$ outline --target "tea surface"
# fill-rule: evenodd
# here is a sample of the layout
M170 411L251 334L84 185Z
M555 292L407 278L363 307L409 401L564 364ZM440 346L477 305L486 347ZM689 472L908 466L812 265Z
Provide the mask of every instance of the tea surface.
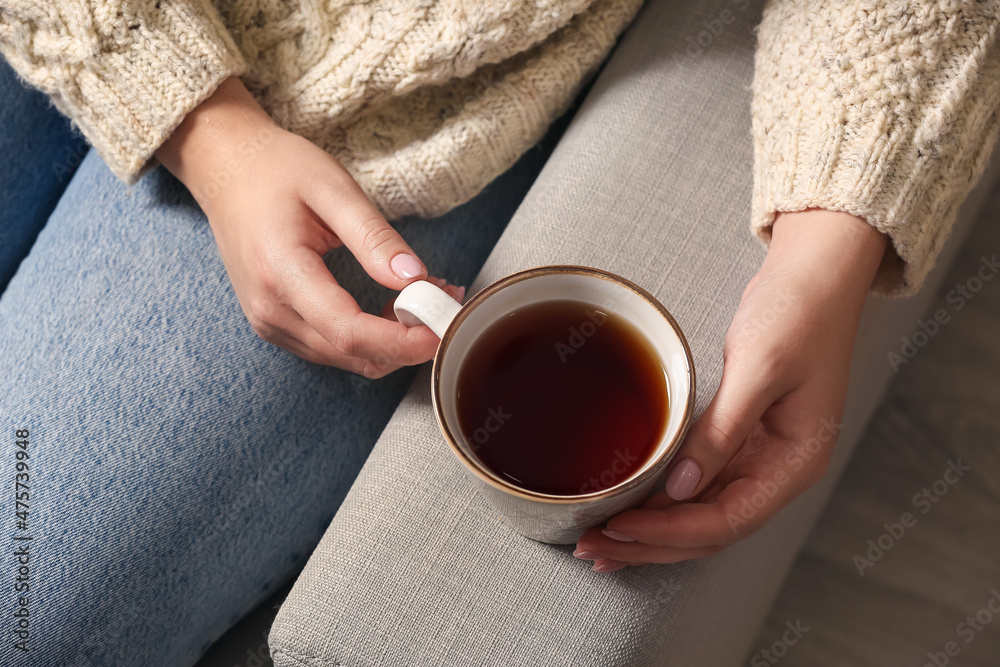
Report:
M457 405L460 430L483 464L503 479L528 490L555 495L577 495L598 491L622 482L651 457L662 435L668 412L668 394L664 369L647 338L621 316L579 301L546 301L515 310L485 330L471 348L457 379Z

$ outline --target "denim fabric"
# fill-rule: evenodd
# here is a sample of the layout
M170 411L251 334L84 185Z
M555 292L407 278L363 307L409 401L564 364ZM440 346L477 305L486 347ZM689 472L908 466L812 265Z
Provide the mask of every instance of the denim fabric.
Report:
M0 469L3 480L0 502L7 539L0 574L3 580L0 665L183 665L193 663L217 637L297 571L322 534L414 374L410 369L373 382L338 370L311 364L257 338L244 318L216 250L208 223L185 189L161 168L129 189L115 179L93 151L85 159L0 301ZM404 220L396 225L433 272L461 285L471 281L547 157L550 143L535 149L473 201L436 220ZM368 311L377 312L392 294L366 278L351 255L337 250L327 259L332 271ZM25 530L15 523L15 429L29 429L30 507ZM29 598L29 654L14 649L18 595ZM29 543L29 593L15 593L10 583L20 566L14 552Z
M1 294L53 209L88 148L86 141L71 129L69 121L57 112L42 93L24 87L6 62L0 57L0 290Z

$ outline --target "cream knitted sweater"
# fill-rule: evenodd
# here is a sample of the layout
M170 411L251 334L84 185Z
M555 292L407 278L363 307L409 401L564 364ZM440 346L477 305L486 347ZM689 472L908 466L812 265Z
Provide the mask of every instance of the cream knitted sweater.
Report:
M566 108L588 73L595 71L642 2L637 0L0 0L0 50L28 82L49 94L57 107L73 119L117 176L131 183L149 166L152 155L184 117L229 76L237 74L278 124L316 143L339 159L387 217L438 215L472 197L540 139L548 125Z
M849 212L863 218L890 237L893 245L876 278L874 291L885 294L910 294L922 284L953 224L958 207L985 168L997 136L1000 101L1000 45L997 41L1000 13L999 0L858 0L826 2L782 0L769 3L759 28L752 108L755 152L752 228L767 242L775 212L820 208Z
M229 76L238 75L280 125L311 140L339 158L388 218L411 214L433 217L472 197L534 144L594 71L637 10L641 0L326 0L0 0L0 51L28 82L43 90L77 124L115 173L130 183L151 165L152 155L184 117ZM844 0L840 2L770 0L760 27L753 95L754 181L752 228L766 243L775 213L815 207L853 212L892 237L892 249L878 274L877 292L907 294L921 285L954 220L956 208L982 172L997 134L1000 96L999 0L964 1Z

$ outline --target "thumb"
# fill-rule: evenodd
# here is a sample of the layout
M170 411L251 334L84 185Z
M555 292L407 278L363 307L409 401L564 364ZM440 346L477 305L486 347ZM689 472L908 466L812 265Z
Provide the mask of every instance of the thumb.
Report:
M336 187L324 187L305 194L306 203L330 228L358 260L368 275L381 285L397 291L414 281L427 276L426 267L406 242L378 211L350 175L344 172L341 178L335 181Z
M777 398L774 388L763 381L761 375L747 372L728 372L724 369L722 381L715 396L689 432L666 481L666 494L675 500L685 500L703 491L738 452L763 414Z

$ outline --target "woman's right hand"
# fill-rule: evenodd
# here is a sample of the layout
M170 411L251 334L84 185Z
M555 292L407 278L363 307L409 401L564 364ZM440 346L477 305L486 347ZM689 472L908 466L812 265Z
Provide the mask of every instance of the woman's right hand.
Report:
M439 339L425 326L408 328L392 318L389 304L381 317L364 313L351 295L338 284L321 258L330 250L345 244L375 281L397 291L415 280L428 277L426 268L396 231L381 216L351 176L333 157L307 140L277 126L236 77L226 80L209 99L193 110L157 152L157 158L188 187L208 217L224 263L240 303L253 328L263 338L313 362L335 366L375 379L402 366L421 363L432 358ZM459 301L464 295L464 288L445 287Z

